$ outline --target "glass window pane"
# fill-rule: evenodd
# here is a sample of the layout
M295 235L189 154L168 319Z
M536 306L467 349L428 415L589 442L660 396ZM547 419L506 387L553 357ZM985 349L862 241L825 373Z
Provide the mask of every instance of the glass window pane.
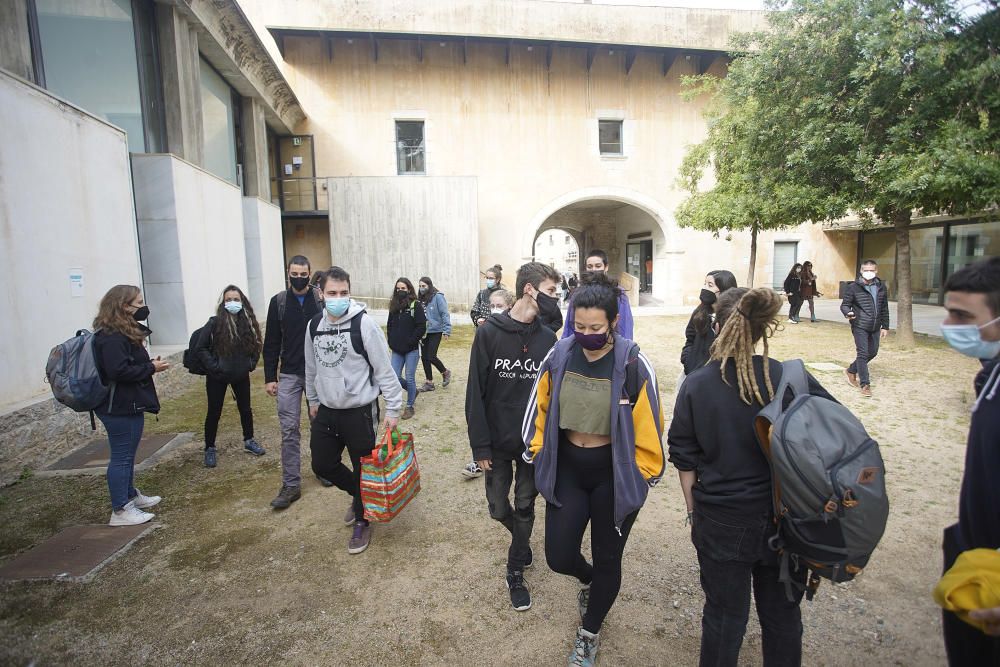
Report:
M950 230L949 251L947 262L947 276L956 271L970 264L990 256L1000 256L1000 221L994 222L952 226Z
M232 92L227 82L203 60L200 62L201 68L202 106L204 124L204 168L212 173L233 183L237 183L235 124Z
M424 136L424 121L396 121L397 160L398 174L416 173L425 174Z
M131 2L125 0L36 0L38 23L46 85L50 91L125 130L130 151L145 152L145 146Z
M943 227L932 227L928 228L911 229L910 234L911 268L911 283L914 303L939 305L941 297L941 269L943 249Z
M604 155L622 155L622 121L599 120L599 133L600 153Z

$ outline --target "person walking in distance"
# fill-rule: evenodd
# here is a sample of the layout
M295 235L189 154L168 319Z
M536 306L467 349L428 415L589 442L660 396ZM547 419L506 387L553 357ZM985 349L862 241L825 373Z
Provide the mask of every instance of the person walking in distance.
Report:
M802 663L802 625L799 605L804 589L807 568L800 568L791 576L801 586L790 600L780 577L778 554L767 543L774 533L770 464L756 441L753 424L758 412L771 401L784 369L779 361L768 357L768 341L778 327L783 298L770 288L732 288L719 295L717 319L721 329L711 349L711 361L687 377L679 389L667 438L670 462L677 468L697 556L705 599L699 664L703 667L737 667L753 594L760 623L764 666L796 666ZM808 377L809 393L834 400L813 378ZM755 353L762 341L762 354Z
M489 297L494 291L505 288L501 282L502 276L502 268L498 263L484 272L485 278L485 288L478 293L473 305L470 315L473 322L476 327L480 326L490 315Z
M196 353L207 372L206 379L207 409L205 421L205 439L204 466L214 468L217 463L216 437L227 388L232 388L240 416L244 446L244 450L256 456L265 455L265 449L255 440L253 417L250 396L250 374L256 367L262 348L262 336L252 306L244 293L236 285L228 285L223 291L216 313L201 330L196 349Z
M418 299L410 279L401 276L396 282L390 304L387 325L387 331L389 346L392 352L391 364L407 394L406 406L402 414L402 419L410 419L414 414L414 408L417 392L415 376L419 360L420 348L426 329L426 318L422 304Z
M628 296L625 291L617 287L618 301L619 322L617 326L617 333L632 341L634 334L634 323ZM587 272L578 283L582 285L587 283L588 274L600 273L607 274L609 270L608 257L605 251L598 249L592 249L586 257L586 266ZM564 321L571 323L574 321L574 306L571 298ZM574 336L573 326L565 326L562 332L561 338L569 338Z
M1000 411L1000 257L991 257L960 269L948 278L944 286L947 316L940 328L946 341L956 351L980 361L983 366L974 379L975 400L972 406L963 477L959 497L958 522L944 531L944 570L950 569L960 553L976 549L1000 550ZM953 667L969 665L1000 665L1000 605L970 612L970 618L981 625L982 630L966 623L951 611L943 611L944 640L949 664Z
M442 386L447 387L451 381L451 373L438 356L438 352L442 339L450 337L451 333L451 324L448 304L444 294L435 287L431 278L425 276L419 279L418 288L419 300L424 307L427 323L427 332L421 344L420 354L425 374L425 383L417 390L422 392L435 391L435 386L433 380L433 369L436 368L442 374Z
M854 282L847 285L840 309L842 313L850 322L852 334L856 348L856 358L845 371L847 382L852 386L860 389L862 396L872 397L869 364L876 356L879 349L880 341L888 335L890 325L887 290L885 284L877 277L878 267L874 260L868 259L861 264L861 276Z
M817 288L817 277L813 271L813 264L809 261L805 261L802 266L800 295L803 303L807 303L809 307L810 317L810 322L816 322L815 307L814 300L816 296L821 296Z
M152 376L169 368L170 364L157 357L151 360L144 343L152 331L143 324L150 315L139 287L130 285L116 285L102 297L94 322L94 354L99 375L104 385L114 384L108 402L93 410L107 431L110 454L107 470L107 482L112 508L109 526L138 525L149 521L156 515L146 511L161 502L161 496L145 496L134 485L134 466L137 449L143 433L145 412L156 414L161 410Z
M700 305L694 310L685 331L685 341L680 358L683 368L683 377L702 367L709 361L710 355L709 351L717 333L715 318L715 312L718 295L728 289L737 287L736 277L728 270L714 270L707 274L699 296Z
M568 664L589 667L596 661L601 627L621 588L623 548L649 489L661 479L665 466L662 442L663 418L655 372L636 344L616 334L618 298L615 282L599 273L575 294L574 338L560 340L542 363L523 424L524 459L534 464L536 487L547 502L545 518L545 555L551 569L579 580L578 608L581 620ZM590 524L591 562L580 551L587 524Z
M506 581L512 606L518 612L531 608L531 595L524 581L524 569L533 563L530 539L535 516L534 505L537 496L533 467L523 460L524 444L521 430L522 422L542 360L555 342L555 334L539 322L539 296L543 293L554 299L559 274L548 265L532 262L519 267L516 280L516 301L509 311L489 317L477 330L471 351L466 398L466 415L470 443L474 458L485 473L485 490L490 516L501 524L512 534L507 556ZM514 487L514 506L510 504L509 496L512 483Z
M352 300L350 276L343 268L334 266L324 272L319 281L324 300L324 312L311 320L305 335L305 389L312 421L310 444L313 472L351 495L353 501L344 518L344 524L353 528L348 544L348 554L358 554L368 549L373 528L365 517L360 489L361 457L368 456L375 447L379 420L379 394L384 395L386 411L383 427L387 432L395 428L402 408L403 398L399 377L392 365L388 344L380 328L366 312L365 304ZM353 470L341 462L345 448L349 455Z
M268 306L263 346L263 356L266 394L277 398L277 409L282 441L281 455L282 469L282 484L277 496L270 502L273 509L285 509L301 497L300 429L301 411L305 390L305 357L302 343L307 330L307 322L322 310L318 293L310 287L311 268L308 258L297 254L290 259L286 268L288 288L272 297ZM321 479L321 483L328 487L330 481Z
M788 323L799 323L799 313L802 303L801 289L802 281L802 264L794 264L786 278L783 285L784 292L788 300L789 304Z

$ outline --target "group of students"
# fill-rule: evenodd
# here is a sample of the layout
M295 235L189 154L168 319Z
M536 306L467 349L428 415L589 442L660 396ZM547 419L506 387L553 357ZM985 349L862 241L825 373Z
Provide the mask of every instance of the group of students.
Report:
M814 300L816 296L822 296L817 287L817 277L813 271L813 264L809 261L802 263L795 263L784 280L783 290L789 303L788 322L795 324L800 323L800 311L803 304L808 303L811 322L816 322Z
M790 598L779 581L778 561L768 542L775 523L770 501L771 471L754 437L753 420L781 382L782 365L768 356L768 342L779 326L783 298L769 288L738 288L729 271L710 272L690 324L683 359L686 372L678 391L663 452L664 417L655 371L632 338L631 319L622 290L601 269L607 257L599 255L574 295L562 339L542 319L555 297L559 275L546 264L528 263L518 269L513 295L478 319L470 359L465 408L473 457L484 474L488 513L511 533L504 576L514 610L528 610L532 600L523 572L535 562L530 544L537 494L546 499L545 556L549 567L580 582L576 603L580 621L569 660L570 665L594 665L603 622L620 591L625 543L650 489L663 477L667 459L677 468L705 592L700 661L702 665L737 665L753 593L760 622L765 665L801 664L801 591ZM379 427L392 430L404 409L403 386L385 335L351 294L350 275L333 266L315 279L320 299L310 293L310 266L291 262L288 290L270 301L264 348L266 391L277 399L282 432L282 489L272 506L287 507L300 496L298 425L303 394L309 406L313 471L325 485L339 487L352 498L343 522L352 528L348 553L365 551L372 536L360 499L360 458L374 448ZM991 258L957 271L945 284L948 314L941 331L952 348L981 360L959 503L959 522L945 533L946 568L963 552L978 548L1000 549L1000 496L995 482L1000 466L1000 258ZM148 309L137 286L116 286L103 297L95 323L95 350L102 379L117 385L110 404L96 411L107 429L111 453L108 474L113 526L141 522L162 498L142 494L133 485L133 463L146 412L159 412L153 377L170 366L146 351ZM970 613L979 630L945 611L946 646L951 664L992 664L1000 658L1000 607ZM232 348L247 351L262 343L248 303L239 290L227 288L208 336L227 335ZM884 312L879 284L867 261L854 296L868 294L877 332ZM206 357L216 386L244 371L238 364ZM412 288L397 280L396 314L409 311ZM499 266L487 272L487 305L501 285ZM587 525L592 530L590 559L580 550ZM809 393L833 399L810 375ZM379 394L385 399L385 418L380 415ZM848 309L852 327L861 315ZM341 459L346 448L352 467Z

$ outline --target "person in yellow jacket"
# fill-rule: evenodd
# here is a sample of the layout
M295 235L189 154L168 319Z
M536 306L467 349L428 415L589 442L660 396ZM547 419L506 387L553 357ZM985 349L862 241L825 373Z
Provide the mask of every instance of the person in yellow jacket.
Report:
M651 486L661 479L666 465L662 443L663 416L654 369L635 343L615 333L619 316L617 292L613 281L601 274L575 292L574 336L560 340L542 362L524 419L525 460L534 464L536 488L546 501L545 552L548 566L556 572L576 577L581 585L578 603L581 620L569 665L593 665L597 654L600 628L620 589L622 556L628 535ZM580 551L587 523L591 528L592 563Z

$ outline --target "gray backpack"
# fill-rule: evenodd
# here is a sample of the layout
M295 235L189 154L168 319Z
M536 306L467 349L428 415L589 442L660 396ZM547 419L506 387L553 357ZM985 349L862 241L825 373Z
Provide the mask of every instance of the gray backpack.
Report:
M821 577L840 582L851 580L863 570L885 530L889 507L885 483L885 469L877 442L871 438L859 420L843 405L822 397L810 395L805 367L801 360L784 361L781 381L772 400L755 418L755 431L760 445L771 466L773 502L778 531L769 543L780 554L780 577L791 599L794 582L790 573L805 568L811 572L806 585L807 599L812 598ZM787 392L793 397L785 408Z
M115 382L106 387L100 376L94 346L94 334L84 328L76 332L75 336L56 346L50 352L46 366L46 379L56 400L77 412L91 412L91 427L96 430L93 413L95 408L107 400L109 409L114 396Z

